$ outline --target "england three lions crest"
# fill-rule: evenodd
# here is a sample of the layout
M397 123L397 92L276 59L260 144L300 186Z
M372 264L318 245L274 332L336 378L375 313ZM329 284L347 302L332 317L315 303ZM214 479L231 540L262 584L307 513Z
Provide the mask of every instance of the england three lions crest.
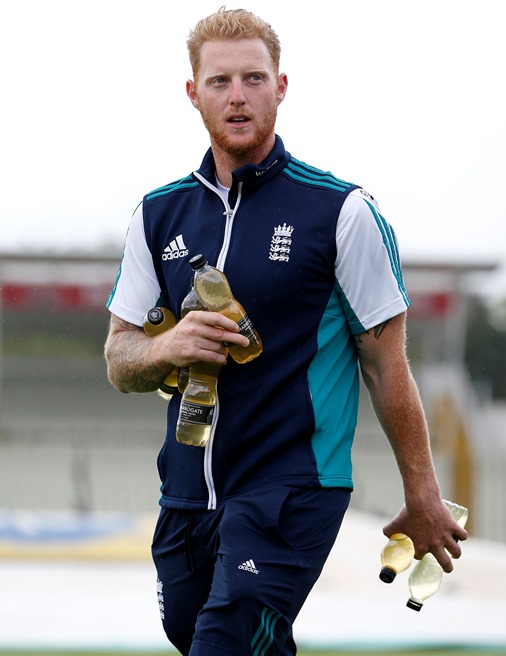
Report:
M281 225L274 227L274 233L271 240L269 255L270 260L285 262L289 261L290 250L292 242L291 236L294 230L293 226L287 226L285 222Z

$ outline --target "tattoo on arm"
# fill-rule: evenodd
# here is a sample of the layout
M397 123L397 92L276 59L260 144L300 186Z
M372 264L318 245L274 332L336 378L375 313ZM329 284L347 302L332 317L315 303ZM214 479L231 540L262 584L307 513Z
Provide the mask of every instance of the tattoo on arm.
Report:
M386 328L389 324L391 320L389 319L378 325L373 328L373 330L375 339L379 339L380 337L383 333Z
M111 317L111 323L117 330L126 331L139 332L143 329L131 323L116 316Z
M368 335L372 332L373 337L377 340L379 339L389 324L392 319L389 319L360 334L354 336L355 345L359 351L364 340L362 338L364 334Z
M166 369L154 364L151 357L152 345L149 338L145 334L142 328L126 321L114 315L111 319L111 329L105 345L105 355L108 365L109 378L112 384L124 392L149 392L157 389L168 373Z

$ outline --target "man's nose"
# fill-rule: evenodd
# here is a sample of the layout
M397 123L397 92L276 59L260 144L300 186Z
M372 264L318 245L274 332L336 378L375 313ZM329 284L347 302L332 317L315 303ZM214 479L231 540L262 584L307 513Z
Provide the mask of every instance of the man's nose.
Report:
M230 103L234 105L244 105L245 101L244 91L242 81L238 80L233 80L230 89Z

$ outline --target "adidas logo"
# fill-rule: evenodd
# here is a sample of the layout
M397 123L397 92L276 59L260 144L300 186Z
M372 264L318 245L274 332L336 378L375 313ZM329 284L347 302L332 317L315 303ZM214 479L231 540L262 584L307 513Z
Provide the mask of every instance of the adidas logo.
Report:
M238 566L238 569L244 570L255 574L259 574L259 570L257 569L256 568L254 561L251 559Z
M182 234L180 234L173 240L169 244L164 250L164 252L162 255L162 260L165 261L176 259L184 257L188 255L188 250L184 242Z

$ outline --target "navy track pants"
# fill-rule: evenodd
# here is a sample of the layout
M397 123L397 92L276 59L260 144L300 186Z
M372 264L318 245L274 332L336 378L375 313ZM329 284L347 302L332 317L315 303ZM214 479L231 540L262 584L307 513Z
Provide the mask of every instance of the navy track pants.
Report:
M292 624L318 577L337 536L350 499L350 490L342 488L307 488L283 486L268 486L228 499L214 511L187 511L162 508L153 538L152 553L158 576L157 591L163 626L169 640L185 656L294 656L296 649L292 634Z

